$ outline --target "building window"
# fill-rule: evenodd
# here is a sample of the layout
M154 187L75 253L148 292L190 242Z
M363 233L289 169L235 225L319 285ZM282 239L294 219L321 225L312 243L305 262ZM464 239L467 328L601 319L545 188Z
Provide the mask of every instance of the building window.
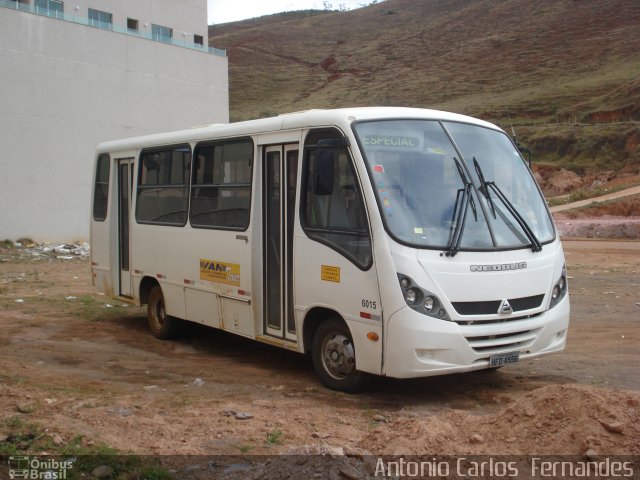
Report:
M191 158L190 146L186 144L172 147L165 147L145 150L141 153L136 210L136 219L138 223L157 224L175 226L184 226L187 220L189 193L189 177Z
M201 35L194 34L194 38L193 43L196 45L203 46L203 36Z
M137 19L127 18L127 27L128 31L137 32L138 30L138 21Z
M245 229L249 226L250 215L253 151L253 143L250 138L220 143L212 143L200 144L195 148L191 198L190 221L192 226L204 228L235 229Z
M29 11L30 7L29 0L12 0L11 4L14 4L10 6L15 6L16 9Z
M45 15L57 18L63 18L63 2L59 0L35 0L35 12L42 15Z
M170 28L152 24L152 40L168 43L170 43L172 38L172 29Z
M112 13L103 12L98 10L88 9L89 25L95 27L103 29L112 30Z

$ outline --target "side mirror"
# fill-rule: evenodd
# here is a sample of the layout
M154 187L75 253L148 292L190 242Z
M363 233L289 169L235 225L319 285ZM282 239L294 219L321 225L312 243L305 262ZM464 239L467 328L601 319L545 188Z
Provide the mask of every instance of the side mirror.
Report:
M525 153L527 156L527 161L529 169L533 168L532 167L532 161L531 157L532 155L532 151L526 147L521 144L517 143L516 142L516 146L520 152L524 155Z
M316 151L315 158L315 171L313 189L314 195L332 195L334 184L334 176L335 154L334 150L326 150L320 149Z

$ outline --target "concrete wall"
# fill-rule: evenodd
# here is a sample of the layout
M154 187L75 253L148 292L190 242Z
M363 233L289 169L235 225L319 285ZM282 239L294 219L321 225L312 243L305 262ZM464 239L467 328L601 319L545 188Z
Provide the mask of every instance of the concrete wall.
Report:
M26 236L38 241L70 241L88 238L94 152L96 145L103 141L206 124L228 122L228 89L227 58L6 8L0 8L0 154L0 239ZM201 20L206 24L206 11Z

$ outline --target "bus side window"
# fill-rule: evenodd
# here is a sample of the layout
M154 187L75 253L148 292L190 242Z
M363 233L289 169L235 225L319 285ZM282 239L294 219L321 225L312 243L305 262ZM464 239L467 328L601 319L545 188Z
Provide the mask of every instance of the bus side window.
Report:
M96 171L94 191L93 214L94 221L102 221L106 220L108 200L109 179L110 167L110 159L108 154L101 154L98 158Z
M303 174L303 190L301 198L301 218L303 227L309 238L320 242L339 252L361 269L368 269L372 261L372 252L365 206L360 188L351 159L345 147L332 147L316 146L319 140L317 131L308 135ZM332 137L339 133L332 130L327 133ZM332 179L326 178L327 174L332 175Z
M140 172L138 182L138 187L136 211L136 222L141 223L174 226L185 226L187 218L187 214L191 152L189 144L143 150L140 157Z
M195 161L192 181L190 219L191 225L196 228L206 228L244 230L248 228L250 221L250 210L253 155L254 146L250 137L223 141L201 143L196 146L194 157Z

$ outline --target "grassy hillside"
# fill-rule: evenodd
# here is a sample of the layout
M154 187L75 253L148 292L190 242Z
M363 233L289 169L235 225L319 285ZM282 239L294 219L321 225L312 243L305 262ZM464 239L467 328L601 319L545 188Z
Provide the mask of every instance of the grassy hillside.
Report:
M240 120L305 109L365 105L402 105L450 110L488 119L511 131L512 123L519 139L532 146L539 161L563 164L577 171L608 167L617 168L640 160L640 3L636 0L502 0L391 0L349 12L309 11L277 15L210 27L210 44L226 49L229 55L231 120Z

